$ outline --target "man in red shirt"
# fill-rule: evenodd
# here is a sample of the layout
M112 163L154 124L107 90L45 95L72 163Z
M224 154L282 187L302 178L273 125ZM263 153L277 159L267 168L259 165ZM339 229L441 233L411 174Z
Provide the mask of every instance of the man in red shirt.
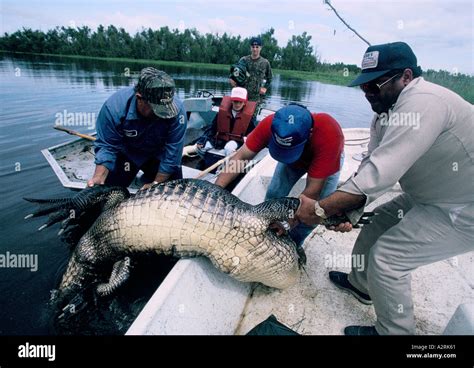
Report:
M266 194L265 200L287 196L298 180L307 172L306 186L302 194L316 200L322 199L328 196L336 190L343 161L344 137L341 128L336 120L326 113L310 113L305 107L294 104L290 104L262 120L248 137L245 143L237 152L230 161L250 160L256 156L259 151L268 146L270 154L278 162L273 177ZM290 231L290 235L297 245L301 245L315 227L304 224L300 224ZM217 177L216 184L224 188L237 177L239 172L224 171ZM228 168L241 166L229 163Z

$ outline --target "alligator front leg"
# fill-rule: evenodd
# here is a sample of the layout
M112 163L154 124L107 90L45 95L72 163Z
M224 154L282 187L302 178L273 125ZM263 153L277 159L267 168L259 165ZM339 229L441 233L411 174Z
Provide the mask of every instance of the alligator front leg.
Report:
M58 318L58 322L67 320L71 317L75 317L89 305L93 300L93 304L97 304L97 297L102 297L109 296L127 281L130 273L130 258L126 257L113 265L111 274L108 282L97 284L103 273L99 271L109 264L107 261L112 255L103 247L101 243L91 242L92 238L88 232L81 240L73 254L53 302Z
M95 232L96 229L95 224L81 239L74 251L70 261L61 281L57 295L56 304L56 308L62 309L69 304L76 304L71 302L84 288L92 290L92 294L95 294L97 282L103 277L104 268L111 264L111 260L117 259L117 254L115 254L108 248L101 235Z
M102 283L97 286L96 291L100 297L108 296L115 292L119 288L127 281L130 275L130 266L131 262L129 257L125 257L124 259L116 262L113 267L109 281L106 283Z

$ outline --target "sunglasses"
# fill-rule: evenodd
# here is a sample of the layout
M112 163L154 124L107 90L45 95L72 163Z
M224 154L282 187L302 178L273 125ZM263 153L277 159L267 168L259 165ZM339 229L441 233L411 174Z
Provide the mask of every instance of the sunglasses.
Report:
M402 73L398 73L382 83L378 83L372 82L362 84L360 87L364 92L369 93L378 94L381 92L381 88L389 82L395 78L402 75Z

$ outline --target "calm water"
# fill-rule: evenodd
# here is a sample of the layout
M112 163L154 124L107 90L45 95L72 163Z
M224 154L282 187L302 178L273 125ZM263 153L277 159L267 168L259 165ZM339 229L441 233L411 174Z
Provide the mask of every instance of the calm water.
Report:
M51 290L57 286L65 266L69 259L69 251L56 236L57 227L39 232L35 231L43 222L39 219L23 220L24 216L31 212L32 206L21 199L25 197L48 198L71 194L63 188L39 150L64 142L73 138L53 129L57 113L68 112L97 113L106 98L122 87L134 84L134 78L122 76L127 67L133 74L148 65L95 61L80 61L61 58L36 57L32 58L0 55L0 175L1 180L0 243L0 254L26 254L38 257L38 269L35 273L28 269L10 268L0 268L0 334L45 334L56 333L49 325L47 303ZM267 100L267 107L276 109L291 101L300 102L308 106L311 111L327 112L337 119L342 127L367 127L372 115L370 108L361 91L357 89L285 78L276 75ZM205 89L217 95L227 94L230 90L225 73L218 71L177 67L162 67L165 71L175 78L180 98L193 96L198 89ZM146 285L131 282L125 294L133 302L127 307L120 306L120 313L113 315L114 325L99 326L95 331L114 333L125 332L129 322L126 316L133 315L155 288L159 278L155 261L144 260L142 279L153 279ZM93 131L82 125L72 129L86 133ZM167 272L172 263L164 261L162 274ZM99 318L107 319L107 307ZM109 302L109 307L117 302L117 298Z

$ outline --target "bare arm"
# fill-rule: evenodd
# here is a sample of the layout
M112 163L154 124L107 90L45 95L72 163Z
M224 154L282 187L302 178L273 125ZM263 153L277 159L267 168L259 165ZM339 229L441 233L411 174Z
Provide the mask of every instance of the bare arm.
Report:
M147 189L151 187L154 184L161 183L167 180L171 177L171 174L166 173L162 173L158 172L156 175L156 176L153 183L149 183L145 184L141 187L141 190Z
M87 184L90 188L97 184L102 186L105 182L106 178L108 175L109 171L105 166L101 165L96 165L95 171L93 176L92 178L88 180Z
M220 186L224 188L232 182L240 173L239 169L245 167L239 161L251 160L256 156L257 152L254 152L249 149L245 143L229 161L226 165L224 169L219 175L216 180L215 184Z
M320 194L326 182L326 181L325 177L324 179L312 178L308 176L306 182L306 186L302 194L308 197L313 199L318 200L320 196Z
M158 172L156 176L154 181L158 183L161 183L167 180L171 177L171 174L166 173L162 173Z
M320 206L324 209L327 216L343 213L360 207L365 204L366 197L362 195L357 195L341 191L337 191L328 197L320 201ZM303 194L300 197L301 204L297 212L298 219L302 222L309 225L315 225L321 223L321 218L316 215L314 210L315 200L310 198ZM348 231L352 228L349 223L341 225L337 230L344 231Z
M266 77L266 82L264 86L267 90L271 83L272 82L273 76L272 70L269 61L267 64L266 71L265 75L266 73L265 79Z

